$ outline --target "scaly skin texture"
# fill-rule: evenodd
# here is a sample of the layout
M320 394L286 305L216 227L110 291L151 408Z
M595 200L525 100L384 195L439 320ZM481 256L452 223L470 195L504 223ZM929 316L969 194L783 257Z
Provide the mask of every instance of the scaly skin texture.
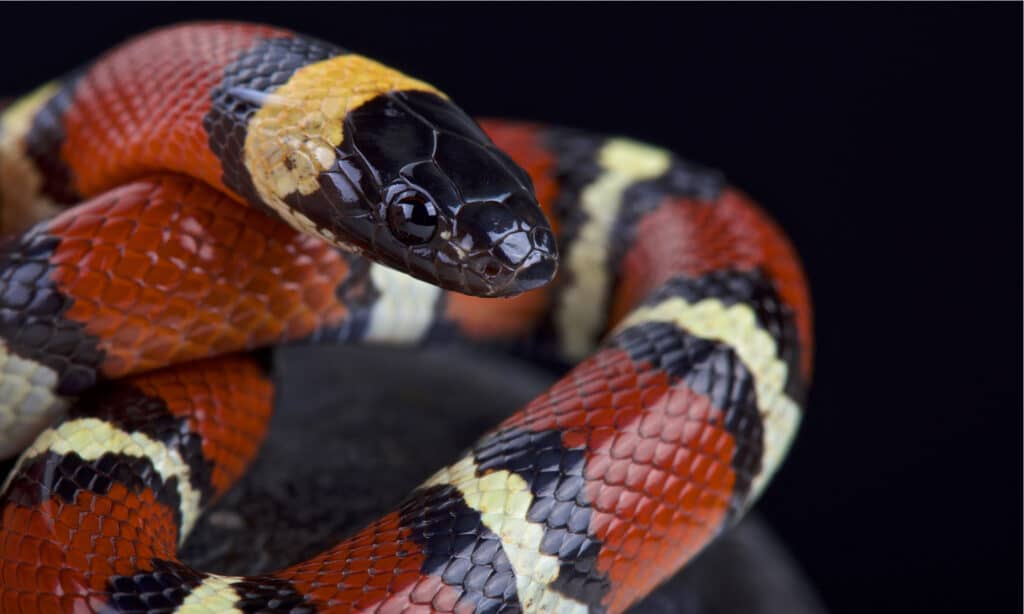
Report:
M235 200L245 190L244 131L226 130L210 145L208 112L192 105L157 122L141 94L126 111L118 87L139 83L172 38L181 57L199 54L191 71L160 73L173 93L217 90L216 68L268 30L251 26L185 27L132 42L79 77L91 87L37 108L46 118L16 142L61 145L21 149L52 188L46 198L58 200L61 176L80 194L100 193L78 206L15 237L0 247L0 381L19 402L0 409L9 446L44 428L19 460L0 497L0 611L251 612L621 612L677 570L748 509L779 465L798 424L811 369L810 306L800 265L782 232L757 206L714 174L648 145L535 125L487 120L482 127L529 175L559 243L563 266L555 284L502 301L446 292L324 243ZM250 578L217 576L189 568L176 559L177 548L203 509L229 488L253 458L264 435L273 392L263 370L244 350L300 338L411 344L451 336L529 344L580 362L565 377L429 479L396 509L325 553L272 574ZM72 158L71 133L97 131L102 162ZM172 144L128 133L132 123L147 131L152 120ZM165 174L194 153L192 177ZM319 59L321 43L313 42L292 64ZM516 231L493 218L487 232L500 238ZM52 425L43 420L69 405L68 415ZM286 47L304 48L298 35Z
M241 24L219 27L214 37L199 29L167 29L124 45L87 69L67 96L51 104L66 107L58 120L36 129L31 142L43 141L44 133L59 149L40 146L33 158L52 160L51 166L66 169L75 194L88 197L156 171L173 171L188 174L222 191L229 190L222 182L223 169L220 160L211 149L203 123L213 105L212 91L223 79L224 67L262 38L287 35L285 30Z

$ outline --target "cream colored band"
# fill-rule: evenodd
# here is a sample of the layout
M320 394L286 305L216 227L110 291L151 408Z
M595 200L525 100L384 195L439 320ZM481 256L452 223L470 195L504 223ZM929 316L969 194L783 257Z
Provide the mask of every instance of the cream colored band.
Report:
M545 525L528 521L526 516L534 498L528 484L522 477L506 470L492 471L478 477L475 462L471 455L440 471L427 481L424 486L451 485L459 492L468 506L479 513L483 524L501 540L503 550L515 573L518 599L525 613L555 612L569 614L586 614L588 607L552 589L551 585L559 575L560 561L556 556L544 554L541 549Z
M5 342L0 338L0 458L5 458L18 454L44 428L53 422L66 410L69 400L56 394L58 375L54 370L38 362L21 357L8 350Z
M181 525L179 532L180 540L184 540L193 527L198 517L202 493L193 489L190 480L190 469L178 451L139 432L125 432L105 421L95 418L81 418L66 421L54 428L46 429L23 454L10 475L17 473L25 463L48 452L63 455L74 453L86 461L96 461L105 454L120 454L148 460L165 484L172 478L177 478L177 489L180 501ZM9 482L4 485L5 491Z
M625 191L637 181L653 179L665 173L671 165L671 156L667 151L625 139L611 139L598 152L597 159L602 171L595 181L583 189L580 195L580 208L585 217L578 234L567 247L562 266L571 272L568 284L561 294L556 308L555 319L561 350L566 359L578 360L590 352L607 323L608 303L615 272L611 270L609 250L615 223L619 216Z
M59 82L50 82L15 102L0 115L0 234L9 234L23 231L39 221L51 217L60 211L62 207L41 193L45 177L25 151L25 138L37 113L60 89Z

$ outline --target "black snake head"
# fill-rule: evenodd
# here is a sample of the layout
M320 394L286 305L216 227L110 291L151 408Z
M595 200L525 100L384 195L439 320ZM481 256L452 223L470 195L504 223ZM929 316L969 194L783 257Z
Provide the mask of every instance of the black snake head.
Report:
M342 192L358 185L364 196L362 214L338 221L348 221L345 234L363 237L372 258L448 289L481 296L512 296L548 283L557 271L557 250L551 229L536 200L529 176L493 144L472 119L446 99L431 92L409 91L386 94L347 114L344 132L352 137L340 152L336 188Z
M348 110L342 121L340 142L321 156L328 162L308 189L295 191L281 199L289 210L282 216L338 245L443 288L477 296L508 297L542 286L552 280L557 270L557 248L551 228L536 199L531 179L509 156L500 151L473 120L439 92L413 89L385 91Z

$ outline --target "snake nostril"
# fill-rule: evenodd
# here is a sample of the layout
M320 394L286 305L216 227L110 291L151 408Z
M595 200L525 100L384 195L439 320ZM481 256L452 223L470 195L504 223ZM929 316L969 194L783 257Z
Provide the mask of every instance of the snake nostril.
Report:
M497 262L492 260L487 263L481 270L481 272L485 277L492 278L496 277L502 271L502 266Z
M553 234L549 229L542 227L538 227L533 229L531 234L533 243L536 248L551 254L555 253L556 249L556 242Z

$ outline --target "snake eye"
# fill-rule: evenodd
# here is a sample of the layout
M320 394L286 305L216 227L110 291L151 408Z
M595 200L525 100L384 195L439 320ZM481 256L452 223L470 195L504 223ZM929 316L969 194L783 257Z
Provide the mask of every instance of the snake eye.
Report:
M394 236L406 245L419 245L427 242L433 237L437 227L437 211L435 205L425 196L418 192L405 192L397 197L390 205L387 213L389 226Z

